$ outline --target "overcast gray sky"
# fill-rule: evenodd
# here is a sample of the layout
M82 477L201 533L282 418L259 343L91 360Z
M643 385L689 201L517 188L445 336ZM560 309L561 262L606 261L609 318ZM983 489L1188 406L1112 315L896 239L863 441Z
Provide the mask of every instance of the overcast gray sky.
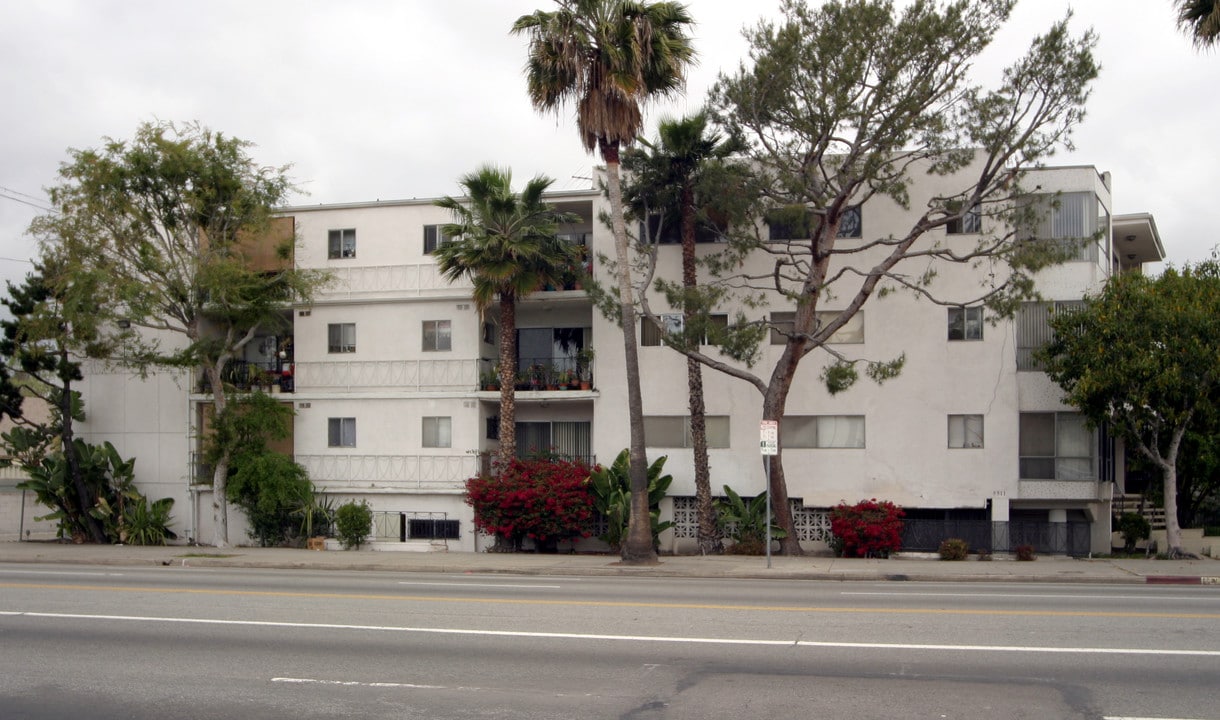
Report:
M539 116L528 104L522 72L526 40L507 33L514 18L538 8L553 8L550 0L292 0L0 0L0 267L0 279L21 279L35 248L24 232L39 206L69 148L97 147L105 136L128 139L142 120L195 121L258 144L252 155L263 164L292 164L291 173L304 192L293 204L427 197L457 193L456 178L485 162L507 165L521 180L541 172L557 178L556 188L588 187L593 158L584 153L570 117ZM1052 164L1088 164L1113 174L1115 213L1153 212L1171 262L1205 259L1217 241L1220 122L1220 53L1198 53L1176 29L1170 0L1024 0L978 68L983 81L1020 54L1033 36L1073 7L1077 32L1092 26L1099 34L1102 71L1072 152L1059 155ZM689 0L701 64L692 72L684 99L648 110L648 121L698 108L719 71L733 69L746 52L740 28L776 11L778 0Z

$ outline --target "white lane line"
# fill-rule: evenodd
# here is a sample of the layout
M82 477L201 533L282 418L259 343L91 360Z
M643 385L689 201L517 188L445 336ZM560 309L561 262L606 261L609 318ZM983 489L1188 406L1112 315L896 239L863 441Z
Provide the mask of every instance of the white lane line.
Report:
M118 621L306 629L326 629L471 636L667 643L858 649L910 650L1117 655L1211 657L1220 657L1220 650L1183 650L1179 649L1029 646L957 645L843 642L824 642L804 640L777 640L627 635L436 628L318 623L300 623L277 621L226 620L215 619L32 612L21 611L0 611L0 616L14 616L59 619L102 620Z
M539 585L517 584L481 583L453 582L422 582L400 581L398 585L415 586L434 586L457 587L481 587L498 588L521 589L560 589L561 585Z
M1198 720L1200 719L1177 718L1149 717L1121 716L1104 716L1102 720Z
M274 683L307 684L341 686L351 687L388 688L415 689L451 689L447 686L389 682L372 682L329 680L306 678L289 678L277 677L269 680Z
M1187 600L1214 601L1218 598L1213 595L1199 595L1195 596L1187 595L1160 596L1150 595L1080 595L1058 594L1032 594L988 592L984 593L949 593L907 592L897 591L889 592L841 591L839 595L864 596L932 597L977 598L993 598L1006 599L1010 598L1069 599L1107 600L1112 599L1137 600Z

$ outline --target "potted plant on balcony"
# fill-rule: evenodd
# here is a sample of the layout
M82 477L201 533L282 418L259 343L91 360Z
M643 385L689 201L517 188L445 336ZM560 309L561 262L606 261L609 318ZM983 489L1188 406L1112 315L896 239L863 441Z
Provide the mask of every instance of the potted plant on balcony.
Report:
M529 366L527 372L529 389L536 391L544 388L547 374L545 366L540 363L535 362Z
M577 370L579 386L581 390L587 390L591 389L592 372L591 371L593 361L596 353L592 347L582 347L577 354Z
M484 391L498 391L500 388L499 374L498 369L492 369L483 372L480 377L480 384Z

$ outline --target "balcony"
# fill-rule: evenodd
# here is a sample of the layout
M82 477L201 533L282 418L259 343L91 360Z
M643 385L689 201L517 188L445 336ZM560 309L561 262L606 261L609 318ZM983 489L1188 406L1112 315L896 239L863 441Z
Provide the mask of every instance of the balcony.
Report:
M593 352L581 350L573 357L527 357L519 358L515 389L519 391L590 391L593 387ZM478 386L481 391L497 393L500 389L499 367L496 360L481 359Z

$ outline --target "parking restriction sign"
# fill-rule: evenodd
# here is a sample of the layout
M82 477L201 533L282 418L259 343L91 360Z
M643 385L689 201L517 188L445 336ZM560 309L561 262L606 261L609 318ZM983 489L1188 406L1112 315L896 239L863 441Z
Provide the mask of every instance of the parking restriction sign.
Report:
M761 454L765 456L778 454L778 422L773 420L762 420L760 424L760 446Z

